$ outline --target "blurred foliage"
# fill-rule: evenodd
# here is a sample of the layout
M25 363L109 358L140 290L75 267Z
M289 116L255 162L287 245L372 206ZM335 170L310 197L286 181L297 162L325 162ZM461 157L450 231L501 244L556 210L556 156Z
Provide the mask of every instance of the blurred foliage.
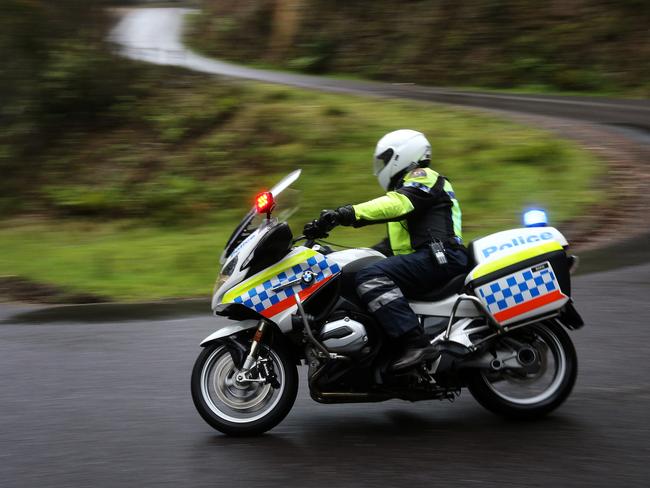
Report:
M275 64L299 71L347 73L371 78L436 85L508 88L525 86L534 91L597 92L650 97L650 2L643 0L555 0L541 4L534 0L475 0L460 2L445 0L359 0L354 2L339 0L203 0L205 14L196 16L190 40L199 50L221 57L244 62L258 61ZM288 29L295 34L290 41L274 42ZM298 23L287 29L287 22Z
M138 77L138 68L133 64L117 59L104 41L110 20L104 8L108 2L101 0L59 0L55 2L40 0L3 0L0 10L0 83L1 90L0 119L3 129L0 135L0 192L3 196L0 211L11 209L18 201L9 202L8 196L16 196L38 180L43 171L41 154L54 144L78 130L86 131L89 127L107 126L119 123L119 118L111 117L111 110L116 104L130 101L137 93L133 84Z
M528 205L546 205L555 223L573 219L601 197L597 182L603 168L591 155L550 134L478 113L415 102L376 100L256 84L230 85L205 77L157 67L149 86L150 93L129 104L129 111L114 109L124 117L119 125L68 134L39 154L42 177L21 192L23 211L33 215L5 221L0 233L0 274L15 274L75 291L122 299L207 295L217 267L217 258L226 239L259 190L268 188L283 175L300 166L304 174L295 187L302 192L302 208L289 220L295 233L322 209L376 197L382 192L371 172L371 153L376 140L387 131L403 127L416 127L429 135L433 144L434 168L450 177L463 206L465 238L517 225L521 209ZM336 228L330 239L344 245L369 245L379 240L385 232L384 226L370 226L362 229Z
M36 0L4 0L0 22L0 51L5 61L0 67L2 91L0 149L0 275L15 274L78 291L123 299L194 295L208 293L222 244L258 191L269 187L287 172L301 166L304 175L296 186L303 191L303 207L290 219L295 232L323 208L361 201L381 194L369 168L373 145L386 132L407 126L421 130L433 140L434 168L450 177L463 206L466 238L516 224L523 205L546 205L556 223L574 218L601 195L596 183L603 166L585 151L548 133L477 113L430 104L335 95L250 83L232 83L175 69L137 64L116 56L104 40L109 23L100 1L64 0L55 3ZM359 229L336 229L331 239L346 245L370 245L385 233L382 225ZM304 69L321 69L306 60Z
M570 202L561 197L555 204L560 219L575 214L574 204L588 203L593 176L598 170L594 160L570 144L545 133L483 115L413 102L379 101L254 84L237 85L217 82L206 77L161 68L139 82L149 87L150 94L128 102L128 113L117 105L112 112L121 114L120 124L99 129L74 129L30 159L42 171L29 185L12 193L28 197L21 200L23 212L73 217L142 219L159 224L194 224L208 214L237 207L244 209L256 191L298 166L305 169L304 187L311 188L304 217L315 214L320 208L374 197L379 190L370 172L369 157L377 139L384 133L402 127L416 127L432 137L437 169L457 180L465 205L481 207L467 225L499 225L509 218L510 202L526 203L527 199L553 202L553 195L571 194ZM346 185L336 185L341 175L346 175ZM524 180L501 177L505 175L520 175ZM549 179L549 171L559 174Z

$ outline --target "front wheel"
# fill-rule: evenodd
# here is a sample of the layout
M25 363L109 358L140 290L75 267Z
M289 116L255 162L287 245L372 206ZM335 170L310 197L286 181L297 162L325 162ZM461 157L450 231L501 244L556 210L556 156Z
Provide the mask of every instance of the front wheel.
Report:
M226 347L218 343L203 349L196 361L192 372L191 387L194 404L204 420L214 428L226 434L234 436L257 435L269 430L282 421L291 409L295 401L298 388L298 376L296 366L283 349L260 344L260 358L268 360L268 364L273 370L277 383L255 382L239 382L236 377L239 371Z
M511 418L524 419L534 419L547 414L561 405L571 393L577 374L577 358L574 346L565 330L555 322L544 322L525 327L503 337L495 345L495 351L514 351L508 337L514 338L516 344L523 345L531 363L527 369L517 368L504 368L498 371L488 370L473 370L468 378L468 386L471 393L480 404L492 412Z

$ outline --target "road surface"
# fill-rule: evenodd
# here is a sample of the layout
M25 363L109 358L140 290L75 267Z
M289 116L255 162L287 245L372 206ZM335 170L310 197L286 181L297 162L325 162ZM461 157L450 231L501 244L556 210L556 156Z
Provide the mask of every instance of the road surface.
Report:
M97 322L97 308L85 307L95 321L88 324L79 310L25 311L17 306L0 306L0 484L3 488L92 486L112 488L117 486L224 487L255 486L406 486L647 487L650 479L650 363L649 358L650 264L575 278L575 300L588 325L571 334L579 353L579 376L573 395L555 414L537 423L507 422L482 409L466 391L454 404L439 401L416 403L393 401L379 404L322 405L312 402L303 383L294 409L280 426L260 438L232 439L213 431L197 414L190 398L190 372L202 338L216 329L216 321L207 314L195 317L112 322L109 309L104 322Z

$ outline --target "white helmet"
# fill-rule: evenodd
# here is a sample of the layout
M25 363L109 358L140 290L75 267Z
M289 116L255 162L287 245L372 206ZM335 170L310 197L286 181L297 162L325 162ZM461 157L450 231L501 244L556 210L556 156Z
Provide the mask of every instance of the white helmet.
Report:
M377 177L380 185L386 190L394 183L393 179L402 172L422 166L427 166L431 157L431 145L423 134L413 130L403 129L391 132L382 137L377 144L374 155L374 173Z

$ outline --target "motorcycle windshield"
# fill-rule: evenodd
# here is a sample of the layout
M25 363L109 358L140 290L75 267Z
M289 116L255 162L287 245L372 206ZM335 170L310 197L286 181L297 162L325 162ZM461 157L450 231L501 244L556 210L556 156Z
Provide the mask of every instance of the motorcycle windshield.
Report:
M279 221L286 221L299 207L298 196L299 192L287 189L300 177L301 170L297 169L286 176L276 184L269 190L272 194L276 202L276 206L274 212ZM219 261L223 264L236 248L242 242L249 236L264 222L267 216L258 214L254 205L238 225L228 240L221 257Z

